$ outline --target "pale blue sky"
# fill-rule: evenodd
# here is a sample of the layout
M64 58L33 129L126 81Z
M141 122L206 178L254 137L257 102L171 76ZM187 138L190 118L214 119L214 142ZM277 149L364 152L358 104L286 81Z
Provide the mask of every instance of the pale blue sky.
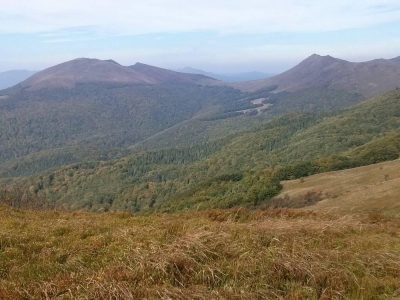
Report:
M362 61L378 58L392 58L400 55L400 0L382 0L346 1L342 0L334 1L287 0L279 1L253 0L242 1L236 0L204 0L199 3L186 0L153 0L141 1L115 0L58 1L46 0L22 0L18 1L0 0L0 71L15 69L39 70L78 57L113 59L125 66L140 62L167 68L178 68L189 66L215 72L261 71L278 73L287 69L314 53L332 56L352 61Z

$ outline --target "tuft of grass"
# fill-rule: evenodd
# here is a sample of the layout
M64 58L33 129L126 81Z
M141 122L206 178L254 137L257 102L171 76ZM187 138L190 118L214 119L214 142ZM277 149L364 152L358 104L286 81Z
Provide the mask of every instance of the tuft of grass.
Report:
M291 209L272 209L252 211L241 208L143 216L124 213L111 213L93 214L81 212L23 211L3 205L0 208L0 299L221 299L392 299L400 296L400 219L374 214L362 216L344 216Z

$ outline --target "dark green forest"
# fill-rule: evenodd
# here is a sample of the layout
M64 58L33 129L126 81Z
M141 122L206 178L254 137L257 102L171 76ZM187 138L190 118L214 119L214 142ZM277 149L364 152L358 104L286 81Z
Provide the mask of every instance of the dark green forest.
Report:
M366 99L362 95L355 93L348 93L344 91L334 89L325 87L312 87L314 88L309 88L292 93L285 92L273 94L271 93L264 101L264 103L269 103L273 104L269 109L269 113L275 115L279 115L295 111L306 111L310 112L325 111L348 107L356 104Z
M276 93L276 85L253 92L244 92L225 86L207 86L190 83L169 83L160 85L84 84L78 84L73 89L57 88L28 91L17 86L1 92L0 105L0 177L28 176L50 168L75 163L119 158L132 152L179 146L197 145L242 131L264 123L278 115L293 111L316 112L343 108L363 99L359 96L324 88L312 89L292 93L282 92ZM257 99L274 104L269 108L258 113L255 109L263 105L250 102Z
M92 211L117 210L140 211L170 211L186 209L193 210L216 207L225 208L239 205L247 207L256 207L268 203L281 189L280 181L298 178L321 172L350 168L399 158L400 149L400 91L393 91L340 111L307 113L299 112L277 117L253 128L204 143L182 147L173 147L135 153L119 159L78 163L45 171L30 178L16 180L15 184L21 186L41 201L52 202L55 206L73 210L80 209Z
M256 92L247 93L246 97L233 103L233 105L244 105L235 109L248 109L260 107L257 105L252 105L248 102L257 99L262 99L264 104L268 103L272 105L255 115L229 110L232 108L216 107L207 113L178 124L144 140L134 145L134 148L140 150L148 150L167 147L194 145L248 129L264 123L272 118L293 112L319 112L340 110L358 103L366 99L363 96L329 88L323 87L311 88L290 93L288 92L275 92L276 86L254 91Z
M228 87L211 87L187 83L185 84L143 85L129 85L81 84L72 89L44 89L36 91L27 91L17 87L1 92L9 96L0 99L0 161L6 161L40 151L71 146L97 146L103 148L125 148L164 129L191 118L197 112L205 107L242 98L241 92Z

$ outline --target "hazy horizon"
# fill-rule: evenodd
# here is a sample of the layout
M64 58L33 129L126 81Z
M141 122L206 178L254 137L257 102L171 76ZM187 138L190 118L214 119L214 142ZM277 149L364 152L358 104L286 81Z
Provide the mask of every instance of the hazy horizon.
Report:
M9 3L0 8L0 41L2 45L0 52L0 72L11 70L39 70L80 57L112 59L123 65L132 65L139 62L169 69L180 69L188 66L214 73L231 73L255 71L270 73L280 73L290 68L314 53L331 56L355 62L365 61L378 58L392 58L400 55L400 2L392 0L353 1L350 5L347 1L298 1L290 0L275 2L257 0L241 1L217 1L206 0L199 3L191 3L181 0L172 0L161 2L154 0L138 3L125 0L108 1L102 0L51 2L44 0L39 0L32 2Z

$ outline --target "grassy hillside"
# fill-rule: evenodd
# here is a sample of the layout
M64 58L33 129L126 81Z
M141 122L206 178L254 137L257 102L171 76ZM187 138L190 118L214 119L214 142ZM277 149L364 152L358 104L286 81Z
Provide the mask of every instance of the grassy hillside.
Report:
M325 114L293 114L278 118L256 128L203 144L185 147L167 148L134 154L118 160L76 164L44 172L29 179L21 180L23 186L36 194L39 198L52 200L68 209L85 209L93 211L112 210L149 211L184 209L227 208L237 205L252 207L268 202L273 195L269 191L279 192L280 187L276 179L298 178L312 174L355 167L399 158L400 148L396 143L399 130L400 92L394 91L383 96L377 97L330 117ZM221 176L229 179L213 185L208 183L219 180ZM236 173L241 179L236 181L228 178ZM269 183L265 191L262 186L265 181ZM258 188L252 191L252 185ZM233 193L238 197L230 197Z
M284 188L278 197L284 199L291 198L294 203L295 199L306 198L308 192L320 193L320 199L316 204L309 206L310 209L315 210L334 212L345 214L365 212L385 214L398 217L400 214L400 160L396 160L387 162L340 171L324 173L286 182L282 182Z
M247 211L243 209L217 210L193 213L163 214L148 216L137 216L125 213L105 213L101 214L31 211L21 211L0 205L0 298L5 299L234 299L394 299L400 296L399 266L400 248L398 234L400 227L399 219L379 218L375 215L363 217L351 216L338 216L319 213L289 210Z

